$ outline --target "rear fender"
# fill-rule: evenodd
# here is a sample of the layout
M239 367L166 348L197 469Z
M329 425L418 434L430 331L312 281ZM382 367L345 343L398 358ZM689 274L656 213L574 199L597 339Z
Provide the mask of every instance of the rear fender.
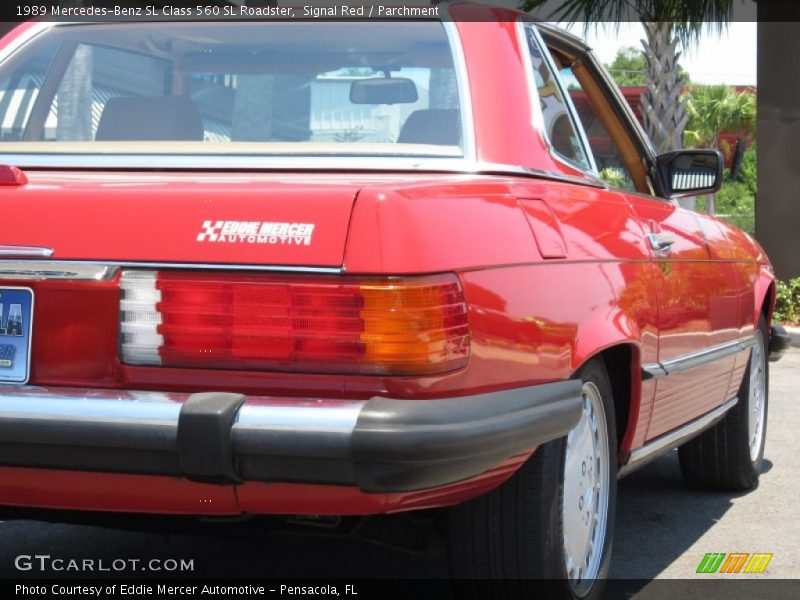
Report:
M531 263L540 260L527 220L517 204L516 197L508 194L506 187L484 181L477 181L457 185L447 184L395 191L376 188L362 189L357 198L352 216L345 256L345 267L349 273L388 273L397 274L451 271L492 266Z
M573 358L576 372L583 365L594 358L600 356L605 360L611 349L626 346L630 349L631 357L629 370L618 370L606 365L610 372L619 377L629 377L628 381L612 386L616 389L625 389L629 391L627 398L615 398L615 404L619 409L623 403L627 416L623 431L617 431L620 441L618 450L620 457L625 457L635 445L640 445L644 440L652 411L655 394L655 383L652 379L643 381L642 374L643 355L647 355L649 360L655 361L657 349L657 337L654 332L642 332L637 323L620 311L616 311L616 315L606 319L595 313L586 326L579 329L577 347Z

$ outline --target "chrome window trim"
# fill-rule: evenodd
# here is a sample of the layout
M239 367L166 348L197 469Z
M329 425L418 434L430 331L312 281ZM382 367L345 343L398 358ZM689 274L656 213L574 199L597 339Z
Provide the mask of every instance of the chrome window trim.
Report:
M664 435L650 441L632 451L626 464L622 465L618 472L618 478L625 476L667 451L677 447L716 423L732 408L738 403L738 397L734 397L716 408L694 420Z
M516 20L516 29L517 39L523 59L528 88L529 103L532 109L533 123L534 129L539 132L547 147L550 154L554 159L571 168L576 169L594 178L599 178L597 167L582 125L568 91L564 86L557 68L553 61L551 54L539 31L536 23L522 19ZM589 170L583 165L573 161L557 152L551 142L544 123L544 117L541 110L536 85L526 32L527 28L531 30L547 65L562 95L568 114L590 166Z
M384 170L409 171L427 170L434 171L469 171L465 166L473 163L458 157L441 157L356 155L318 156L301 155L209 154L138 154L62 153L0 153L0 163L12 164L21 168L64 169L143 169L154 170L177 169L228 170L336 170L361 171Z
M749 349L755 344L755 337L750 337L732 341L702 349L702 350L675 357L654 363L644 364L642 368L643 379L662 378L672 374L694 369Z
M402 169L407 163L412 165L420 160L458 160L473 164L477 159L477 153L474 118L468 72L460 36L455 21L440 21L448 41L456 79L461 117L461 154L453 157L430 157L423 155L392 156L392 144L387 144L387 156L373 154L321 157L323 159L339 159L352 162L375 158L383 160L399 162ZM122 157L129 166L136 157L150 157L149 168L160 168L164 166L161 161L152 159L183 157L191 159L197 157L217 159L223 169L233 159L246 163L237 165L241 168L273 168L281 168L283 162L289 161L294 165L299 160L315 161L320 157L283 155L241 155L189 154L185 155L141 154L57 153L0 153L0 161L22 167L48 166L53 167L88 166L84 163L77 165L68 161L44 163L35 159L31 162L14 162L15 159L34 157L65 158L70 157L92 157L96 162L91 165L99 167L115 166L115 161L106 161L107 158ZM0 66L16 52L32 39L51 28L98 24L107 24L115 22L65 22L57 23L47 22L38 24L15 40L0 52ZM175 164L166 168L185 168L186 164ZM254 160L270 164L253 164Z
M338 267L321 267L243 264L192 263L182 262L90 261L79 260L49 261L34 260L26 261L0 261L0 279L27 280L80 280L107 281L114 278L120 268L146 269L222 270L284 272L312 274L342 274L344 270Z
M56 23L48 22L40 22L34 24L26 31L13 40L0 51L0 69L4 62L9 59L26 44L38 36L56 25Z
M592 175L571 175L564 173L509 164L458 159L417 159L405 161L387 160L377 157L360 157L355 166L351 157L277 157L283 160L275 160L271 157L195 155L108 155L0 154L0 162L12 164L28 169L76 169L88 171L103 169L113 169L127 171L199 170L205 173L230 171L235 172L259 171L304 172L320 171L349 173L430 173L456 175L499 175L541 178L600 188L609 188L606 183ZM143 162L141 158L150 159L154 156L159 156L159 166L153 166L151 159ZM72 159L60 163L51 157ZM93 162L87 164L86 157L91 158Z
M470 85L467 67L460 36L456 23L452 21L441 21L450 45L459 97L462 129L462 138L461 142L463 159L467 161L477 161L477 153L475 128Z

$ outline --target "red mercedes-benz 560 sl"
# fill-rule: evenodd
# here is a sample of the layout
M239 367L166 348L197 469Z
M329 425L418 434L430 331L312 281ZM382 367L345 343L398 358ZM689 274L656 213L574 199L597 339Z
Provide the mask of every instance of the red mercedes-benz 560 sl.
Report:
M772 266L755 240L727 223L680 208L674 199L716 191L723 167L717 150L683 150L657 155L600 63L579 39L512 11L455 3L440 8L454 19L390 22L164 22L20 25L0 41L0 382L0 505L41 509L201 515L361 515L440 508L453 574L470 577L556 578L567 596L595 595L609 567L617 478L666 451L679 448L681 469L691 484L722 490L750 490L758 481L766 433L769 358L778 358L787 340L770 325L775 294Z

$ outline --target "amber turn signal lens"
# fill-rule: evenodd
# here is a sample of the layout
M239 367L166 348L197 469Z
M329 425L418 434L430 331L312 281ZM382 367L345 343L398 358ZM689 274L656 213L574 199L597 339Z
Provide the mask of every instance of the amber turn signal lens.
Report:
M467 310L459 280L454 274L401 278L316 277L267 275L202 274L195 272L125 271L121 277L122 358L125 363L220 369L254 369L332 373L399 375L420 375L440 373L466 365L470 344Z
M387 372L393 374L420 374L441 372L463 366L468 356L469 348L469 334L466 307L458 281L454 276L441 276L434 278L373 281L363 280L359 287L364 306L360 312L364 325L360 338L366 349L362 361L365 367L373 366L376 372Z

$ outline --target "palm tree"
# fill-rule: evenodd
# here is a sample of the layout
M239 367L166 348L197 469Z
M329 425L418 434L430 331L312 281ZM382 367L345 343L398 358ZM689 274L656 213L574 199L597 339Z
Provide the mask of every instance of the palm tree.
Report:
M756 118L756 99L753 93L737 92L727 85L700 85L692 88L684 97L688 123L684 133L684 139L687 145L708 148L720 148L719 136L724 132L746 133L751 136L755 130ZM706 210L711 214L715 214L716 204L716 196L712 194L707 197ZM730 148L723 149L727 155Z
M690 146L709 148L719 147L719 137L722 132L743 133L750 135L754 132L756 120L756 99L754 94L747 92L737 92L727 85L699 85L693 87L684 97L686 109L689 120L684 133L684 141Z
M678 60L681 54L678 50L679 45L685 46L699 38L704 23L714 23L719 29L731 18L734 0L562 0L558 9L547 18L570 22L620 22L640 19L644 25L645 39L641 41L646 62L646 84L647 90L642 99L642 109L645 127L657 152L681 148L683 132L689 118L684 105L679 78ZM531 10L546 3L548 0L521 0L523 10Z

